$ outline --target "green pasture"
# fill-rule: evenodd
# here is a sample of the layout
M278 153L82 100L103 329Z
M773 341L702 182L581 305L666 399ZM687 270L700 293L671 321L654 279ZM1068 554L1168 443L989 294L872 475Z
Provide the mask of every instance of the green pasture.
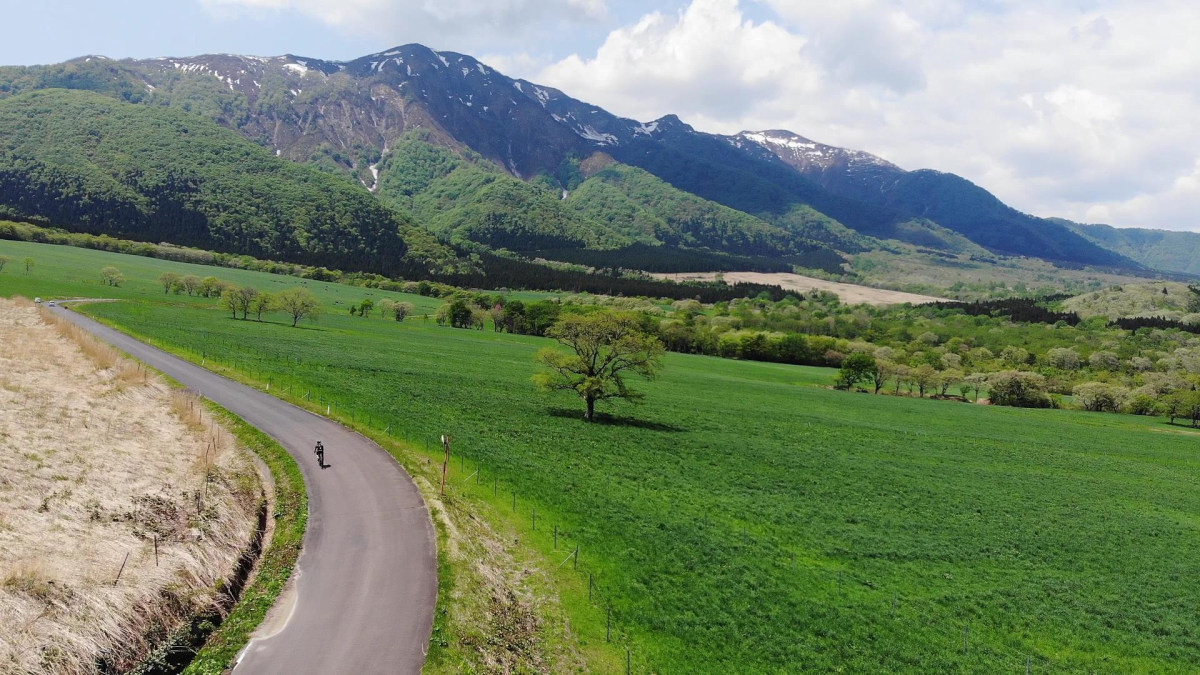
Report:
M443 303L440 299L415 295L238 269L177 262L120 253L0 239L0 255L11 259L0 273L0 296L22 295L30 298L57 299L74 297L165 300L175 304L213 307L216 303L210 299L165 293L157 277L166 272L204 277L212 276L239 286L252 286L261 291L274 293L295 286L307 287L321 300L327 313L348 313L348 306L369 298L377 303L385 297L413 303L418 314L434 312ZM118 267L126 279L118 288L102 284L100 270L108 266ZM25 257L32 257L36 263L27 275L22 262Z
M639 386L648 396L641 407L612 407L603 423L585 424L578 401L534 390L534 354L547 339L439 327L418 317L401 323L353 317L339 310L293 330L279 315L263 323L233 320L211 302L163 295L152 279L174 263L74 250L56 264L48 248L31 246L44 286L11 265L0 274L0 295L99 295L99 267L113 263L126 273L125 302L91 305L82 310L196 359L228 366L290 398L314 401L362 427L431 449L441 433L453 438L452 484L459 494L522 528L521 545L533 545L552 562L572 625L582 644L603 643L610 607L616 649L629 650L634 672L687 673L875 672L1024 672L1027 662L1033 672L1193 672L1200 668L1200 489L1200 436L1156 419L1049 410L1025 410L832 391L833 370L669 354L661 378ZM271 276L202 267L216 276L270 290ZM329 299L359 300L364 289L308 284ZM12 242L0 242L0 253L15 258ZM578 569L566 556L578 546Z

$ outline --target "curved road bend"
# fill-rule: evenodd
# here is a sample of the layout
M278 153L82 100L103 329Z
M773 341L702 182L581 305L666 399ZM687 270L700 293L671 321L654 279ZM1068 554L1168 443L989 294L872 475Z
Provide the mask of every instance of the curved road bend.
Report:
M436 599L436 540L429 514L413 479L378 445L340 425L180 359L76 313L55 306L54 312L209 398L280 442L296 459L303 472L309 496L309 518L303 549L292 577L296 587L295 605L284 626L274 635L252 640L240 659L234 673L249 675L260 673L419 673L424 663ZM312 449L318 439L325 443L327 469L318 468Z

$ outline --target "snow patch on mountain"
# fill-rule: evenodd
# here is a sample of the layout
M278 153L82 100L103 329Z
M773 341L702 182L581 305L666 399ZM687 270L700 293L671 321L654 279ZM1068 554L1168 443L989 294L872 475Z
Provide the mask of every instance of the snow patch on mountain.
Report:
M651 136L658 129L658 121L640 124L633 129L635 135L642 135Z
M883 167L894 167L894 165L879 157L866 152L849 150L819 143L789 132L775 131L763 131L759 132L744 132L733 138L746 140L765 148L781 158L805 165L827 169L842 160L849 165L871 165ZM734 143L736 147L742 147L740 143Z
M618 141L617 137L613 135L599 132L590 125L582 125L574 129L575 133L586 139L597 143L601 145L616 145Z

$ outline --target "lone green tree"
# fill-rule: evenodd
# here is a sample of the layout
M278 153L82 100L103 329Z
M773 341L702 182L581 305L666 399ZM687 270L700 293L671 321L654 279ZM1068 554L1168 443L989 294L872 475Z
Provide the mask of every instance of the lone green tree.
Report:
M314 294L306 288L293 287L280 292L276 296L276 306L293 318L292 328L296 326L300 319L306 318L313 321L320 313L321 308L320 303Z
M35 260L31 257L25 257L22 262L23 262L26 276L29 274L35 265Z
M114 287L119 287L124 280L124 276L119 269L113 266L107 266L101 269L101 275L103 283L106 285Z
M2 272L5 266L11 259L7 256L0 255L0 272Z
M534 382L547 391L570 391L582 398L587 408L583 418L590 422L595 420L595 406L598 401L620 399L632 402L642 399L644 394L630 390L624 379L630 373L652 380L660 369L664 347L658 339L642 332L635 317L602 312L593 314L567 316L552 326L545 334L570 349L572 353L565 353L553 348L545 348L537 353L537 361L547 367L546 371L533 375Z

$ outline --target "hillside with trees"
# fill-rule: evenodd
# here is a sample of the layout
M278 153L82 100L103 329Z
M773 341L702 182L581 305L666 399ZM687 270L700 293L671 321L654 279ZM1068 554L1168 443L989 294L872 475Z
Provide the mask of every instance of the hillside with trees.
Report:
M406 216L379 203L371 195L339 178L274 157L271 153L212 122L175 110L122 103L101 95L82 91L44 90L0 100L0 215L61 226L78 231L155 242L159 241L300 263L393 274L446 266L454 261L452 253Z
M705 249L746 256L776 256L822 252L827 259L837 257L830 246L802 236L749 215L677 189L646 171L618 163L600 154L584 162L572 160L564 164L557 177L543 176L531 181L518 180L472 152L453 149L433 143L430 133L410 131L394 143L379 165L378 195L385 203L411 211L418 220L451 243L469 247L473 244L519 251L566 249L610 250L641 244L663 248L664 253L680 249ZM847 248L863 245L863 239L829 221L823 238ZM564 179L569 189L558 186Z
M1080 317L1104 316L1110 319L1141 318L1156 318L1188 324L1200 324L1200 287L1176 282L1158 282L1154 283L1112 285L1104 289L1064 299L1061 305L1067 310L1078 313Z
M1080 224L1060 219L1060 222L1091 241L1121 254L1149 268L1189 275L1200 275L1200 234L1195 232L1158 230L1137 228L1117 228L1106 225L1092 224Z

